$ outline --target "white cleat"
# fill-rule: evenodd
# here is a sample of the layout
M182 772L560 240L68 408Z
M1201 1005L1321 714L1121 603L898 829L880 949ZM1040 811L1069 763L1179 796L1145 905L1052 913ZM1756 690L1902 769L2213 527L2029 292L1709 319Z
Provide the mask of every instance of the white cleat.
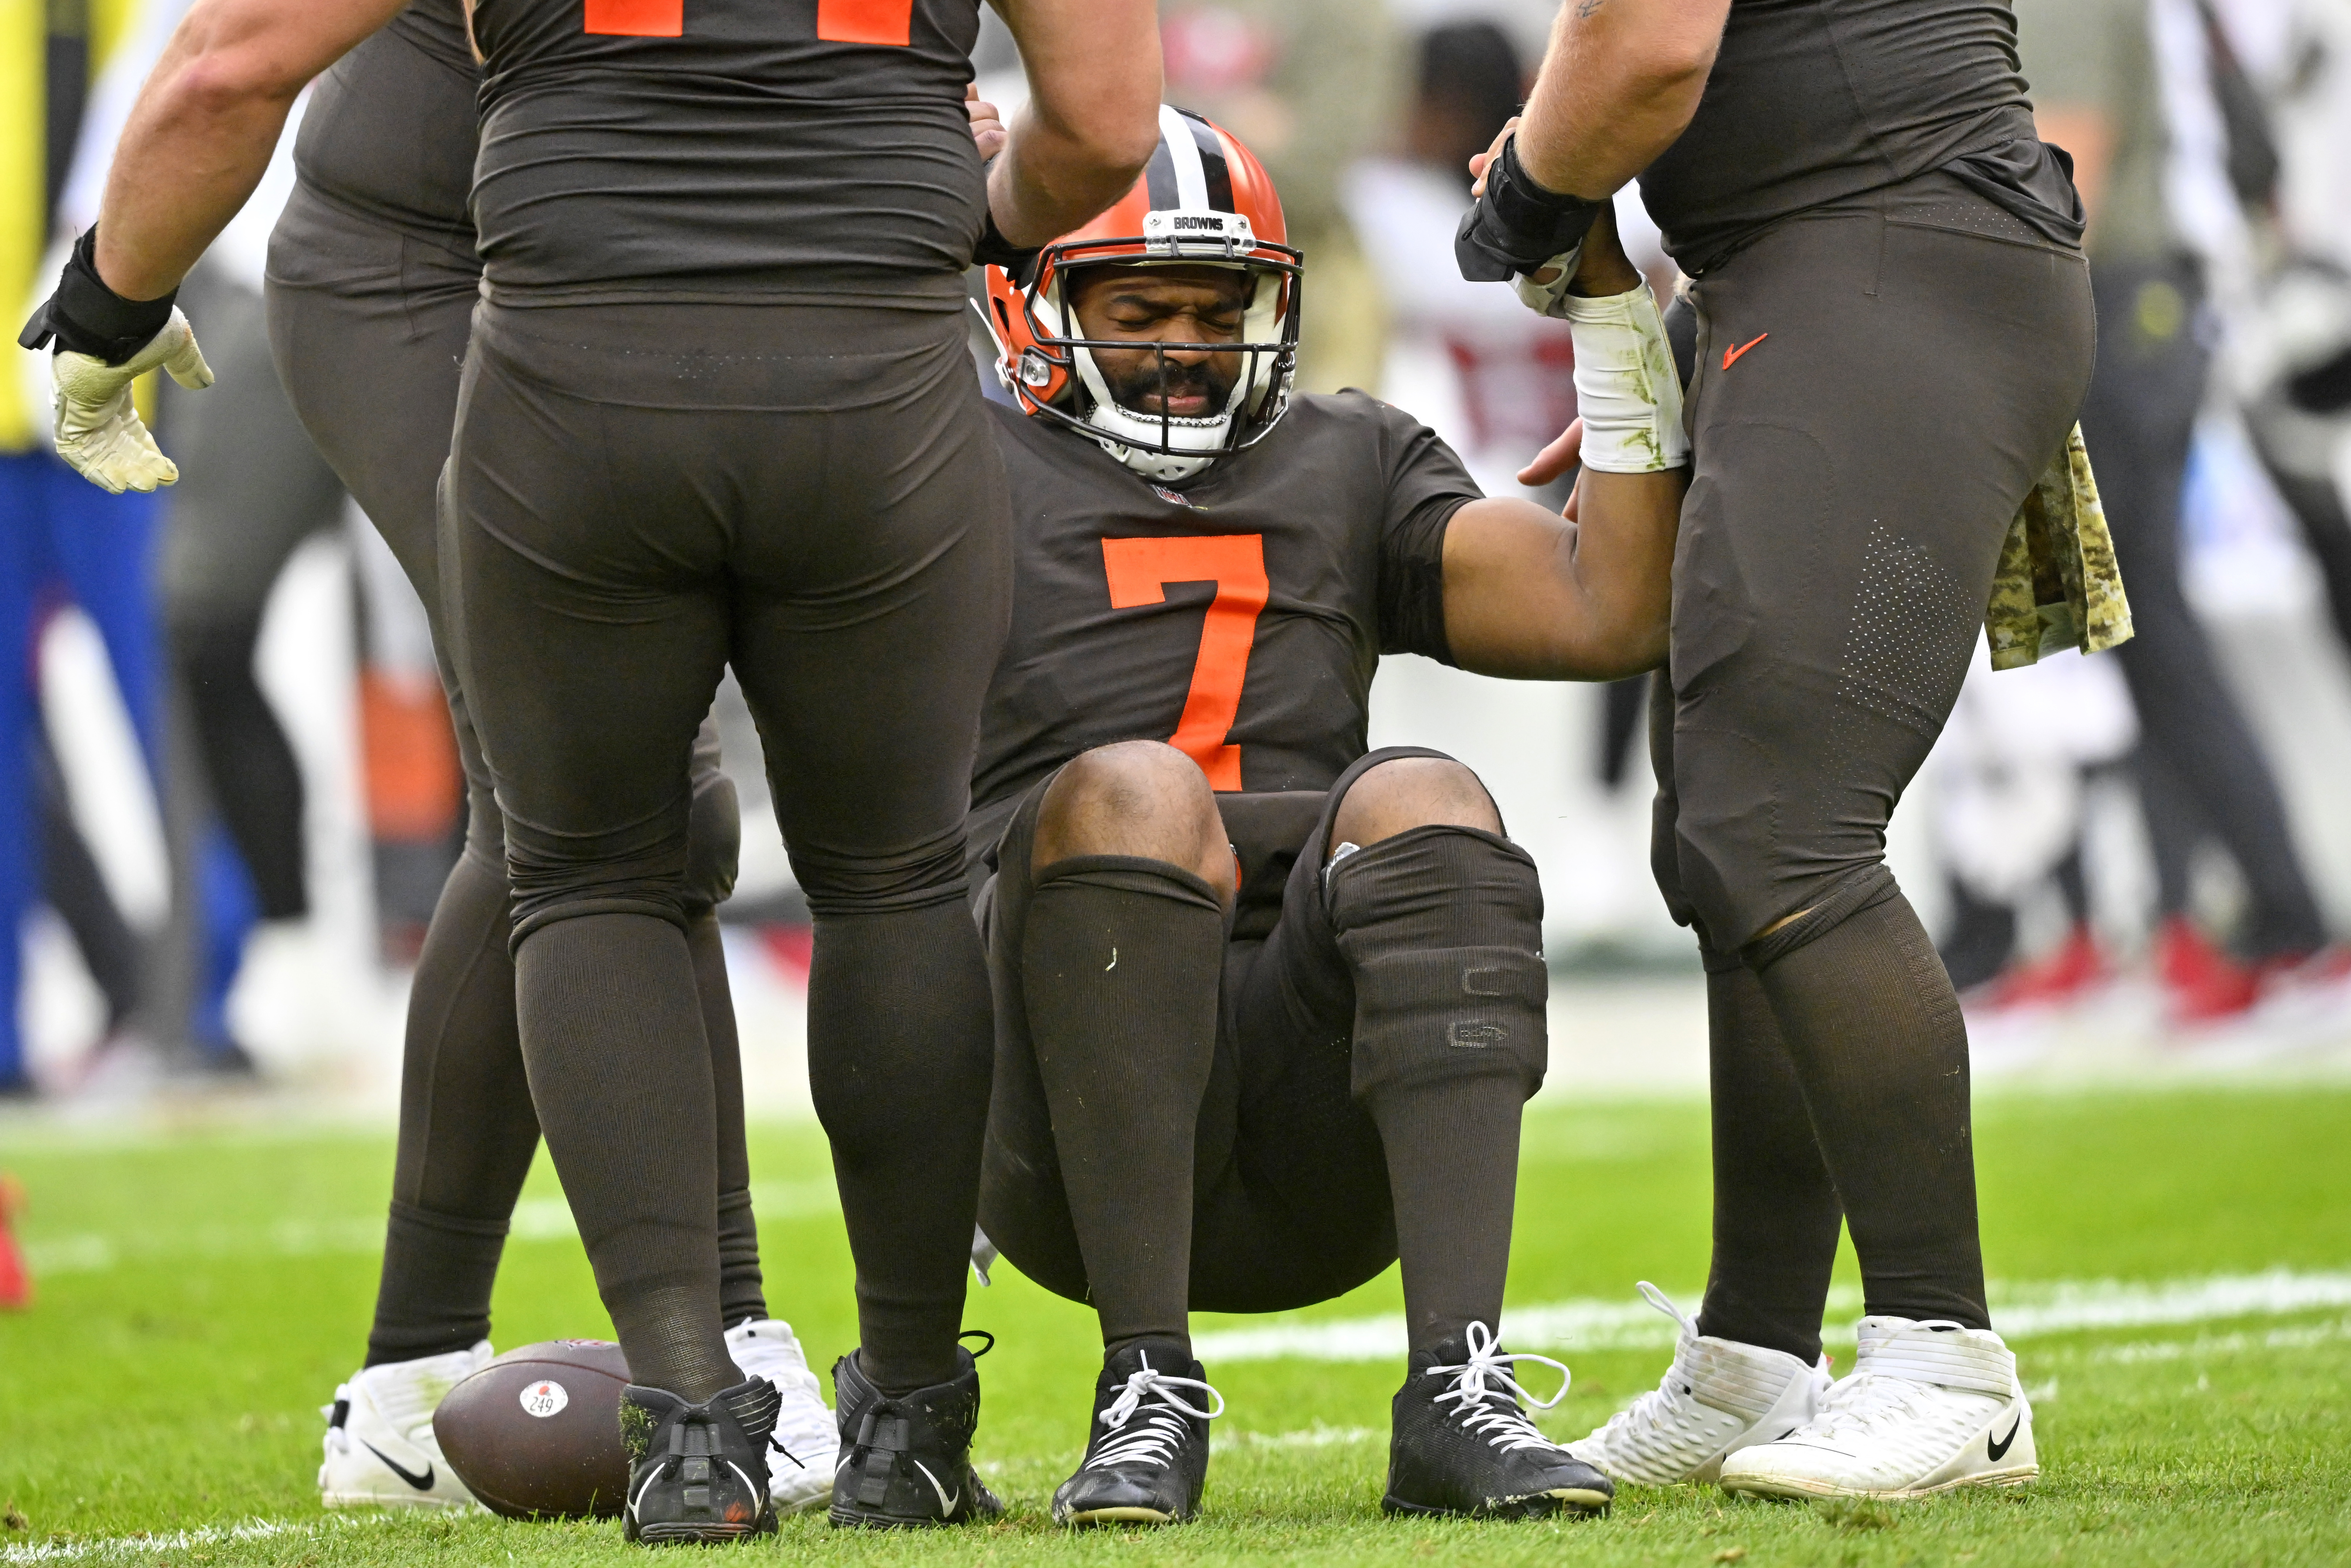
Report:
M1746 1448L1724 1462L1720 1482L1730 1492L1792 1499L1847 1497L1901 1500L1970 1486L2016 1486L2034 1480L2038 1469L2030 1406L2016 1378L2014 1356L1997 1333L1949 1322L1873 1316L1860 1321L1858 1358L1854 1373L1832 1385L1813 1419L1783 1439Z
M783 1399L771 1441L777 1452L770 1456L770 1495L779 1514L796 1513L830 1501L841 1440L832 1412L824 1403L819 1380L810 1368L790 1325L779 1319L748 1320L726 1332L726 1340L734 1363L748 1377L761 1377L775 1385Z
M432 1424L434 1409L452 1387L489 1362L495 1353L486 1340L467 1350L363 1368L336 1390L335 1404L321 1408L329 1422L319 1480L324 1507L471 1507L475 1500L443 1457Z
M1681 1330L1673 1363L1660 1384L1567 1450L1617 1481L1661 1486L1716 1480L1726 1456L1786 1436L1813 1419L1819 1397L1831 1385L1825 1358L1812 1367L1789 1354L1698 1333L1696 1322L1646 1280L1638 1287L1648 1302L1677 1322Z

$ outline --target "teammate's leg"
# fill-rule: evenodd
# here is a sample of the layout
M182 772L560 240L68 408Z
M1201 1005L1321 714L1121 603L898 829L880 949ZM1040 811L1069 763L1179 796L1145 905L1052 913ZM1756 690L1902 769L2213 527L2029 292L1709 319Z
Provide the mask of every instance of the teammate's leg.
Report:
M1986 1324L1970 1137L1965 1030L1949 981L1883 862L1884 825L1954 701L1980 622L1997 547L2014 507L2062 436L2086 376L2090 332L2083 264L2070 252L1966 231L2000 216L1975 201L1963 225L1928 210L1884 214L1874 201L1776 229L1699 287L1705 332L1693 410L1698 464L1676 565L1674 812L1667 823L1675 878L1710 946L1738 955L1759 977L1862 1261L1871 1322L1907 1324L1931 1318L1980 1332ZM1817 1252L1832 1235L1811 1209L1792 1212L1774 1243ZM1756 344L1728 368L1709 359L1717 344ZM2010 1364L1993 1335L1980 1334L1981 1360ZM1741 1476L1769 1459L1759 1448L1729 1461Z
M302 255L344 256L350 268L307 287L274 277L267 296L278 372L314 437L400 559L432 622L467 787L465 850L444 887L412 982L393 1202L366 1365L405 1385L409 1372L459 1356L487 1338L492 1289L511 1213L539 1139L517 1031L503 822L469 711L447 658L434 508L479 272L475 262L356 222L298 192L286 215ZM688 900L699 911L688 930L718 1101L720 1290L726 1322L759 1343L736 1347L737 1361L789 1384L778 1437L808 1463L829 1446L829 1419L788 1327L767 1318L744 1148L738 1054L713 906L731 892L739 828L732 789L719 771L714 734L706 730L695 750ZM329 1485L357 1501L407 1495L364 1463ZM779 1467L778 1502L799 1504L801 1468ZM427 1416L441 1378L425 1376L409 1402ZM413 1433L421 1454L431 1448L426 1426ZM371 374L354 378L348 367L363 356Z
M957 1347L993 1059L987 970L967 904L963 832L977 715L1008 615L1008 518L1000 465L955 323L918 312L796 310L774 382L810 417L766 421L741 439L767 448L763 477L747 481L746 515L799 521L747 533L736 554L735 667L764 736L783 835L816 920L808 1025L811 1092L830 1138L857 1277L862 1346L834 1370L844 1439L856 1437L835 1486L832 1516L841 1524L965 1519L995 1510L967 1463L978 1388L970 1356ZM943 1492L914 1481L916 1462L948 1479Z

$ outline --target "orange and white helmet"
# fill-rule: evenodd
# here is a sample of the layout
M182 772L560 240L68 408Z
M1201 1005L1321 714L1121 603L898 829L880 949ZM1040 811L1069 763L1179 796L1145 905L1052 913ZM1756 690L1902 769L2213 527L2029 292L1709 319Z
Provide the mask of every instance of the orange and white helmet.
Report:
M1200 116L1162 105L1159 143L1143 176L1124 197L1089 225L1044 246L1019 278L996 265L987 267L987 320L1000 350L997 369L1004 385L1026 413L1060 420L1096 441L1124 465L1153 480L1180 481L1264 437L1285 413L1293 382L1300 321L1301 253L1288 245L1280 198L1261 164L1237 138ZM1083 338L1070 305L1067 278L1073 271L1102 264L1230 267L1250 277L1240 341L1215 349L1246 357L1225 408L1210 417L1187 418L1128 410L1114 402L1091 351L1097 349L1134 350L1136 342Z

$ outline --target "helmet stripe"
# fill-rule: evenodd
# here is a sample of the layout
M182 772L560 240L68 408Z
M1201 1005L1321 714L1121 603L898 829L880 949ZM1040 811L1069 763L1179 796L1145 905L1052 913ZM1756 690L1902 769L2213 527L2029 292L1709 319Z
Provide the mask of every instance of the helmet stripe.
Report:
M1214 126L1203 120L1186 116L1186 125L1200 155L1207 204L1217 211L1236 212L1231 177L1223 141Z
M1167 139L1163 134L1146 167L1144 181L1148 194L1147 211L1173 210L1181 204L1175 162Z
M1179 201L1174 204L1186 211L1207 211L1211 207L1199 147L1194 137L1191 121L1176 108L1163 104L1160 110L1160 151L1169 155ZM1155 206L1158 192L1154 189Z

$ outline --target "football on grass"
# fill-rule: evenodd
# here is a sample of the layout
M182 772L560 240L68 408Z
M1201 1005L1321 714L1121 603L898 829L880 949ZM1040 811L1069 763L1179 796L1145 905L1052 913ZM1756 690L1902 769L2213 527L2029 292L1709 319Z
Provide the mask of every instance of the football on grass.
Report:
M482 1504L507 1518L609 1518L622 1511L629 1468L618 1428L618 1406L630 1375L619 1344L595 1340L558 1340L531 1344L498 1356L449 1391L434 1416L434 1429L446 1461Z

